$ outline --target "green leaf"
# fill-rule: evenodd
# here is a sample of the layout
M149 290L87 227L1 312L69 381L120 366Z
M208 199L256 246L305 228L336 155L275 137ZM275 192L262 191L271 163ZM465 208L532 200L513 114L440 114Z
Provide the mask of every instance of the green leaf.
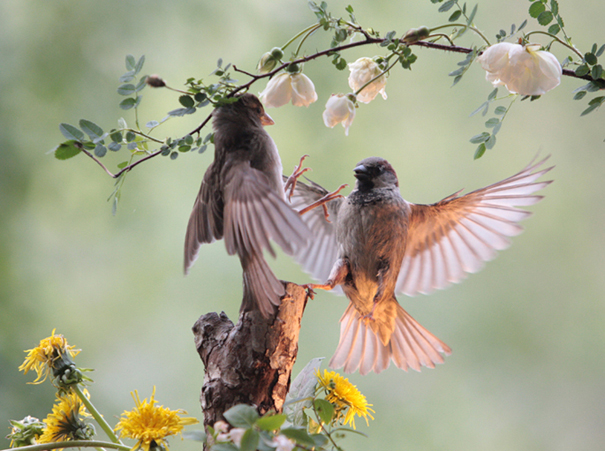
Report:
M117 142L112 142L107 145L109 150L116 152L120 150L122 146L123 145Z
M311 436L315 442L315 446L316 448L320 448L324 446L328 441L328 439L325 435L321 434L312 434Z
M56 159L62 160L66 160L75 156L81 152L81 148L76 145L77 140L69 140L62 143L57 146L54 150L54 155Z
M278 429L282 426L285 421L287 417L285 414L276 414L274 415L268 415L260 418L256 421L256 425L262 430L268 431L272 431Z
M288 427L280 430L281 434L285 435L286 437L291 439L295 441L300 445L312 447L315 446L315 442L312 437L310 437L306 430L303 428Z
M498 124L500 123L500 119L496 118L490 118L489 120L485 122L485 126L489 128L494 127Z
M185 115L194 113L197 110L194 108L180 108L168 112L169 117L170 116L175 116L180 117Z
M499 115L503 115L507 112L507 108L503 106L498 106L494 111L495 114Z
M184 143L188 145L192 145L194 140L194 138L190 135L186 135L183 139Z
M486 150L486 147L484 143L483 143L479 145L474 155L474 159L476 160L482 157Z
M596 109L601 105L599 104L592 104L586 109L582 112L580 116L584 116L590 113Z
M334 406L329 402L323 399L315 399L314 404L315 409L318 414L320 419L326 424L330 424L334 413Z
M179 103L185 107L186 108L191 108L194 106L195 102L193 98L191 96L187 95L183 95L179 97Z
M122 84L117 90L118 94L125 96L127 96L131 95L136 92L135 91L135 86L132 84Z
M468 25L470 26L472 23L477 12L478 8L478 4L475 4L471 13L468 17L467 24Z
M482 115L485 116L488 110L489 106L489 102L486 101L479 107L470 114L469 117L471 117L480 112L483 110Z
M258 413L255 408L249 405L243 404L238 404L224 412L224 416L230 424L234 427L247 428L252 427L259 418Z
M601 46L596 53L596 56L599 57L602 55L605 50L605 44Z
M527 20L524 20L519 26L517 30L517 31L521 31L527 24Z
M251 429L247 429L242 437L240 444L240 451L254 451L257 449L259 442L259 434L256 430L249 428Z
M585 97L585 96L587 93L587 91L580 91L576 93L573 98L575 100L580 100Z
M100 144L99 144L95 147L94 152L95 156L101 158L105 156L107 152L107 149L104 145Z
M134 107L136 102L136 99L132 98L127 98L120 102L119 107L124 110L126 110L130 109Z
M296 426L302 426L304 408L311 407L311 399L314 395L317 382L316 374L319 370L323 358L315 358L310 361L306 365L292 382L284 405L284 412L288 415L290 422ZM209 138L209 134L204 140L205 143Z
M154 128L160 125L161 124L157 121L154 120L147 122L146 125L148 128Z
M342 58L340 58L338 62L335 66L338 70L344 70L347 66L346 60Z
M595 65L597 62L597 58L595 54L590 52L589 52L584 55L584 59L587 64L591 65Z
M496 142L496 137L493 133L485 143L486 149L491 149L495 146Z
M113 142L118 143L122 142L123 138L123 135L121 131L113 131L112 133L111 131L110 137Z
M116 166L120 169L122 169L126 167L127 165L128 167L128 161L124 161L120 163Z
M529 13L532 18L537 18L546 9L544 4L538 0L531 4L530 8L529 9Z
M83 119L79 121L80 128L89 136L91 140L98 138L103 135L103 131L101 127L90 121Z
M462 11L460 10L455 10L448 19L449 22L454 22L458 20L462 14Z
M590 71L589 67L585 64L578 66L575 71L575 75L579 76L580 77L587 75Z
M483 132L481 133L476 135L472 137L469 141L474 144L483 143L488 140L491 135L487 132Z
M64 137L68 139L68 140L81 141L85 139L84 133L77 128L69 124L65 123L61 123L59 128Z
M199 148L198 153L204 153L207 149L207 145L203 145Z
M177 153L179 152L174 151L170 153L170 156L171 160L176 160L179 154Z
M129 71L127 72L119 78L119 81L122 83L127 83L135 79L134 75L134 71Z
M136 139L136 135L135 133L131 131L127 131L126 136L126 141L130 143L131 142L132 142Z
M438 10L440 12L444 12L448 11L455 5L456 1L454 0L449 0L442 4Z
M206 435L204 431L200 430L195 430L191 431L186 431L182 432L182 435L185 439L204 443L206 440Z
M560 31L561 30L559 25L557 24L552 24L548 29L548 33L555 35L559 33Z
M138 74L141 70L144 64L145 60L145 56L143 54L138 61L137 61L135 66L134 67L135 74Z
M591 75L593 79L598 79L602 77L603 71L602 66L599 64L594 66L593 67L591 71Z
M498 92L498 88L496 88L492 91L491 91L487 98L488 100L492 100L496 98Z
M147 76L143 76L139 81L135 87L135 91L138 92L139 92L146 87L146 81L148 77Z
M558 15L558 9L559 9L557 0L551 0L551 10L554 16Z
M214 445L211 448L212 451L237 451L241 450L238 447L231 443L218 443Z
M181 152L187 152L191 150L191 146L187 145L182 145L178 147L178 151Z
M544 11L539 15L537 19L540 25L546 26L547 25L554 19L553 14L549 11Z
M126 69L130 71L135 70L136 61L135 60L134 56L129 54L128 56L127 54L125 61Z

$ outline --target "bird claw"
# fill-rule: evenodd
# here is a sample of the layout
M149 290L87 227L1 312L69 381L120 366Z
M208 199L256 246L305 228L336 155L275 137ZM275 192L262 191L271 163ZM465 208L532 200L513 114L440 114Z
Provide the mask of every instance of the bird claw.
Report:
M287 193L287 197L289 201L290 201L296 187L297 181L300 176L306 172L310 170L310 168L305 168L301 169L303 162L309 155L303 155L300 160L298 165L294 169L292 175L289 176L285 184L284 189L285 193Z
M343 183L339 188L332 192L327 194L323 197L317 201L313 203L299 211L299 215L302 215L315 208L322 205L325 219L328 222L332 222L328 220L329 215L328 210L326 204L335 199L342 198L345 196L338 193L349 185Z
M301 285L306 291L306 299L311 298L313 301L316 293L313 289L312 284L303 284L305 285Z

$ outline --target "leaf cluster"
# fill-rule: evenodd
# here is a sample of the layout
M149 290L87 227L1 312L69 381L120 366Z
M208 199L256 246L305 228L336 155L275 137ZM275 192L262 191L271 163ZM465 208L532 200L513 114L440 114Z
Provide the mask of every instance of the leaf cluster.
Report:
M599 47L595 42L592 47L590 52L585 53L581 64L575 70L576 75L581 76L590 75L593 79L589 83L574 90L574 100L579 100L584 98L588 92L596 92L605 89L605 81L603 77L604 73L603 68L598 59L605 51L605 43ZM588 107L581 114L581 116L587 115L600 107L605 101L605 96L599 96L591 99L588 103Z
M551 24L548 28L548 33L555 35L564 30L564 23L562 18L559 14L559 6L557 0L533 0L529 8L529 15L533 18L537 19L538 23L543 26L547 26Z

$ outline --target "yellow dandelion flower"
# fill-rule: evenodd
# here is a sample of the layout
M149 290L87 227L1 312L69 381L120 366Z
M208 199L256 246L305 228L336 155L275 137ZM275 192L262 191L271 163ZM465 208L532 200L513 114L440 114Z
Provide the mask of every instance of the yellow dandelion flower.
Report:
M371 408L372 404L368 404L365 396L361 394L357 387L337 373L333 371L329 372L325 369L323 375L317 370L316 376L320 387L324 389L326 394L326 400L334 405L338 418L344 417L343 425L348 424L355 429L354 415L365 418L367 424L369 418L374 419L371 413L375 412Z
M198 423L197 419L190 417L180 417L181 414L187 414L187 412L181 409L177 410L171 410L162 406L156 406L157 402L154 398L155 394L155 386L149 401L145 398L141 403L137 390L132 393L136 406L132 411L125 411L115 429L116 432L120 431L120 437L131 438L137 440L137 443L133 446L132 450L139 449L149 451L150 447L154 448L158 446L168 448L165 438L171 435L179 434L183 431L183 426Z
M32 383L37 384L44 382L49 375L54 367L56 362L61 359L63 355L68 355L72 357L76 356L81 350L75 350L73 346L68 345L67 340L61 335L55 335L55 329L53 329L51 336L41 340L38 346L30 350L26 350L27 356L25 360L18 369L26 374L31 370L37 371L37 379Z
M91 438L94 434L94 430L93 426L83 421L83 417L90 416L81 400L75 392L68 392L68 393L56 396L58 401L53 407L52 412L43 421L45 425L44 431L37 442L42 443L50 443L73 440L86 440Z

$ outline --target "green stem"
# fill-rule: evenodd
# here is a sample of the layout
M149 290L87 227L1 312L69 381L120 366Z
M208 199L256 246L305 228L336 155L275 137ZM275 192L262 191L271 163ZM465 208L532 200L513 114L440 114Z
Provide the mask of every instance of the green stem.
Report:
M153 141L160 144L164 144L164 141L162 141L158 139L146 134L140 130L127 128L128 129L122 129L122 131L130 131L151 141Z
M112 442L117 445L124 446L122 442L118 438L112 429L109 425L105 420L101 414L85 395L79 385L75 383L72 387L76 393L85 405L88 410L107 435Z
M50 443L31 445L19 447L19 451L41 451L60 448L83 448L88 447L93 448L111 448L126 451L130 451L131 448L126 445L102 441L88 440L76 440L72 441L66 441ZM4 449L3 451L14 451L14 449Z
M320 24L313 24L300 32L293 37L282 46L281 49L284 50L297 39L304 34L312 30L314 31L315 29L319 28Z
M482 32L475 27L466 24L458 23L453 23L451 24L446 24L433 28L429 29L430 33L432 33L440 29L451 27L462 27L467 28L471 30L481 37L487 44L488 46L492 44L487 39Z
M575 53L581 58L583 59L584 57L581 52L574 47L566 43L562 40L556 36L547 32L536 30L525 34L525 37L528 37L533 34L542 34L548 36L562 45L566 47Z
M300 51L305 40L315 32L320 26L321 25L317 24L302 38L298 45L295 53L293 57L296 58L298 55Z

